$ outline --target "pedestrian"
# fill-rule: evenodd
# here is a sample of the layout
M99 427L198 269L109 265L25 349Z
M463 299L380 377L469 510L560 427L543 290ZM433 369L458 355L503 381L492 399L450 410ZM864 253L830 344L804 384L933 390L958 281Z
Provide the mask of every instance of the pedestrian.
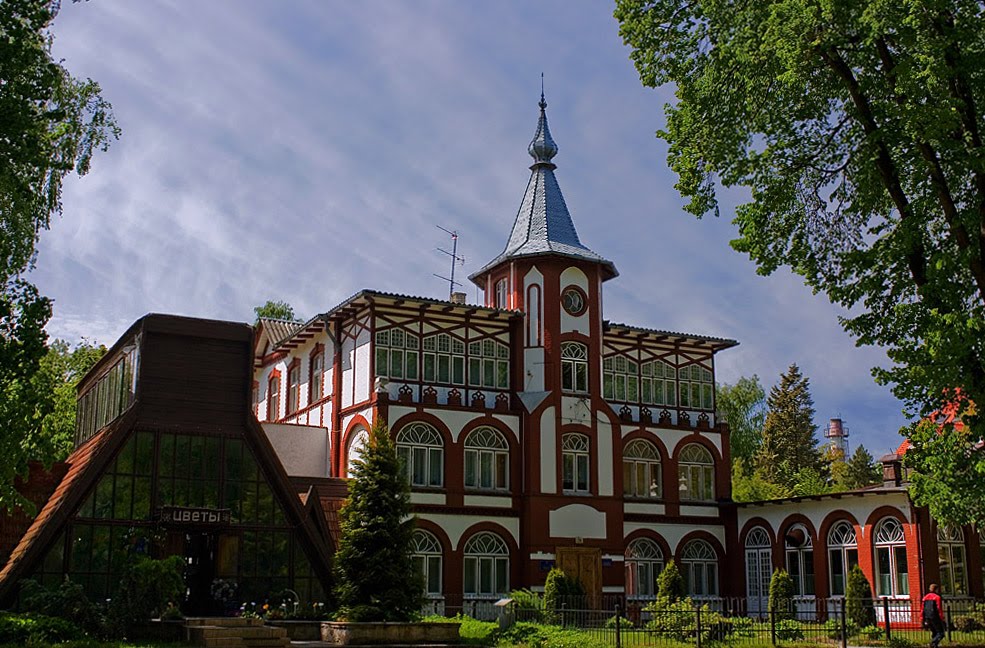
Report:
M931 648L937 648L945 635L944 619L941 596L938 593L938 584L929 584L929 591L923 598L923 620L924 626L931 631L931 639L930 644Z

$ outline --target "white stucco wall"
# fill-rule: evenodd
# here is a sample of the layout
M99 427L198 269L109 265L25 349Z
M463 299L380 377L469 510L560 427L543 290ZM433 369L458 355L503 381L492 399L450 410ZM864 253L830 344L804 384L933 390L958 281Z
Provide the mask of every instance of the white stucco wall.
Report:
M329 431L323 427L267 423L263 423L262 428L289 476L329 477L329 456L330 444Z

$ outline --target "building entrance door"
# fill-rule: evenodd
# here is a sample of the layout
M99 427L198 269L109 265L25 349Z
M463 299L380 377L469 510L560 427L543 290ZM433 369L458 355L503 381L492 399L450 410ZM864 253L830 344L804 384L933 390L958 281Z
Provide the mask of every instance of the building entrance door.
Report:
M184 555L186 560L185 579L187 590L184 613L189 616L203 616L217 613L211 592L211 585L215 576L216 540L215 534L206 532L186 532L184 536Z
M772 556L770 548L752 548L745 551L747 601L749 615L755 617L764 617L768 612L769 587L772 574Z
M588 603L593 607L598 603L601 592L601 549L584 547L556 547L556 565L569 576L577 579L581 584L588 598Z

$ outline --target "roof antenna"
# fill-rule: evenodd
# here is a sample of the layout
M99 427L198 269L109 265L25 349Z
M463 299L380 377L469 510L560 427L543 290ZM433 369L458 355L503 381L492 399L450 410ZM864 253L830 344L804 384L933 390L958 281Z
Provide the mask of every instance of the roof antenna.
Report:
M456 265L464 265L465 261L465 257L457 255L457 249L458 235L457 230L453 231L447 229L437 224L437 228L450 235L452 242L452 250L450 251L440 248L435 248L439 251L451 257L450 277L445 277L433 272L434 276L448 282L449 286L449 301L455 301L455 287L463 285L455 280L455 275Z
M542 108L546 108L546 104L544 90L544 74L542 71L541 76L541 97L540 104Z

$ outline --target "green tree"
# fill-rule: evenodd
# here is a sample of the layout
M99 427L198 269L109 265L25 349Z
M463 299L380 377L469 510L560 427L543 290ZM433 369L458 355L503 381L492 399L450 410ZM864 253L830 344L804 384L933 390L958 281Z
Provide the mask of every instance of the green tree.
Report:
M750 465L761 443L763 426L766 414L765 391L756 374L751 377L740 377L734 385L720 384L716 388L717 408L720 417L724 418L730 429L730 446L732 462L741 462L746 465Z
M785 265L850 313L841 323L861 344L885 346L891 364L873 373L923 419L952 401L965 411L969 403L985 403L985 172L982 122L985 115L985 14L974 0L932 0L906 3L803 0L770 0L740 4L713 0L616 0L615 16L644 86L673 86L677 101L666 107L667 125L657 135L669 143L668 162L678 176L677 186L693 215L718 214L720 191L750 197L734 211L738 237L731 246L749 255L763 275ZM952 425L916 438L908 460L924 474L951 449L954 470L933 473L934 487L914 490L914 497L944 521L985 523L985 511L961 508L963 503L985 501L985 452L974 451L985 430L983 416L972 413L965 421L970 431L955 430Z
M778 569L773 572L770 583L769 590L769 609L773 613L776 620L789 619L793 619L795 610L793 601L794 593L794 584L792 578L786 570Z
M378 421L370 431L369 440L354 463L348 497L340 511L341 535L336 556L337 596L340 617L352 621L407 621L420 612L423 601L423 585L421 577L412 560L412 537L416 520L411 515L409 482L402 473L394 444L384 423Z
M685 598L686 593L684 580L672 558L667 563L657 578L658 600L668 603L675 603Z
M257 320L264 318L292 321L298 321L292 306L286 302L282 301L277 301L269 300L263 304L254 308Z
M845 598L845 612L849 622L859 629L876 624L874 611L871 585L858 565L854 565L849 572Z
M811 467L804 467L795 472L792 493L795 496L809 496L825 494L831 491L827 478L819 469Z
M846 462L845 481L844 485L848 489L854 489L881 483L882 479L882 469L865 447L860 444L856 449L851 458Z
M53 38L50 28L60 4L52 0L6 0L0 4L0 161L0 288L0 454L5 457L0 470L0 506L23 503L12 486L15 475L24 473L33 445L40 435L42 422L53 406L31 384L44 356L46 337L43 329L51 315L51 303L22 277L34 265L38 236L62 210L61 196L63 179L73 171L81 176L89 171L93 153L106 148L120 133L108 104L95 81L75 79L61 63L50 55Z
M762 471L757 469L752 471L740 463L734 463L732 469L732 497L734 502L750 502L784 498L793 495L793 490L789 487L774 483L764 477Z
M809 475L799 472L806 468L820 473L821 463L815 433L813 401L810 392L808 379L802 375L796 364L792 364L781 377L779 384L773 387L767 400L768 410L764 424L762 442L756 456L757 469L767 481L793 488Z

